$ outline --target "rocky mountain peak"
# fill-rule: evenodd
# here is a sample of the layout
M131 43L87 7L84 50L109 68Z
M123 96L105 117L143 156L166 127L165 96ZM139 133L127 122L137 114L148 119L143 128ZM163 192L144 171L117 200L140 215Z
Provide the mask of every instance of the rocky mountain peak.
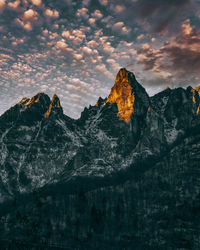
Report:
M195 110L193 110L197 113L195 114L198 115L200 111L199 107L200 103L200 86L194 88L190 87L189 91L193 92L192 93L192 98L193 106Z
M17 105L21 105L25 107L25 108L29 108L33 105L37 103L38 103L40 107L41 106L45 108L45 106L48 106L50 102L50 100L49 96L44 93L38 93L38 94L34 96L31 98L26 98L28 97L23 98L20 102L17 103Z
M132 114L134 110L134 105L135 97L132 86L131 81L133 79L135 79L133 73L129 72L124 68L121 68L116 77L115 83L111 90L110 94L106 102L111 104L116 103L118 108L118 116L120 120L123 120L128 123Z
M129 123L135 108L134 109L136 99L141 99L140 96L145 94L145 102L147 98L148 100L148 96L145 91L136 80L135 75L131 72L127 71L125 68L121 68L123 69L120 69L116 77L115 83L111 90L110 94L106 102L111 104L116 103L118 108L118 115L119 119L124 121L127 123ZM140 98L136 98L137 95Z
M58 113L63 113L62 107L61 107L59 98L58 97L55 93L52 99L48 109L45 114L44 117L47 118L49 117L51 113L57 114Z
M98 106L96 107L104 105L106 100L107 99L104 99L100 97L99 98L97 101L96 105L94 106Z
M26 97L24 97L21 101L17 103L19 105L26 104L30 99Z
M29 98L25 97L15 105L5 112L1 117L2 120L4 124L12 122L16 123L17 122L22 123L31 124L42 119L49 106L51 102L49 96L43 93L39 93L31 98Z
M197 95L199 100L200 96L200 86L199 86L195 88L194 87L194 92L195 90L196 94L199 94Z
M125 68L121 68L118 73L116 77L116 82L119 82L128 81L132 79L135 80L135 75L131 72L129 71Z

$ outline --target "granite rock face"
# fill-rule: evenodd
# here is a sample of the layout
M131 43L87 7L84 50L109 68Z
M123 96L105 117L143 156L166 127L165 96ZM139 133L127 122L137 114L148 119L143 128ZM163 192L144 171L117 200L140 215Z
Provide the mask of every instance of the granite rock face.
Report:
M55 94L52 101L46 94L40 93L30 99L24 98L0 117L0 227L2 244L8 245L12 239L16 239L18 244L23 244L27 247L34 247L35 239L47 249L54 249L55 244L61 243L61 247L68 247L81 249L200 249L200 233L198 212L200 208L200 108L200 88L187 88L167 89L150 98L145 90L137 81L134 74L122 68L117 75L115 83L107 99L99 98L96 105L85 108L78 120L74 120L64 115L59 98Z
M139 115L143 116L149 105L149 98L144 88L137 82L133 73L129 72L125 69L121 69L117 74L115 83L111 90L111 92L106 102L111 104L115 103L117 104L118 112L117 117L118 115L119 119L129 123L132 117L134 118ZM134 111L134 116L132 116L132 115Z
M73 120L63 114L58 97L54 96L52 100L45 94L40 93L30 99L25 98L5 113L0 118L0 146L1 150L0 155L0 164L1 168L0 173L0 178L1 192L0 198L1 200L6 197L12 197L19 193L30 192L42 186L51 181L53 182L56 177L64 168L66 163L76 154L77 150L81 145L81 134L76 131L76 127Z

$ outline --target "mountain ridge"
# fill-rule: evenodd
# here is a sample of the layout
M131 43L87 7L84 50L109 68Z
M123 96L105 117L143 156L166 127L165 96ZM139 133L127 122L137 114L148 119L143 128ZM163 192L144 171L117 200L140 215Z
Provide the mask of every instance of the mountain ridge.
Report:
M199 185L200 177L199 165L200 157L200 115L198 111L200 104L199 88L187 88L167 89L149 98L145 90L137 81L134 75L123 68L118 75L108 98L99 98L96 105L85 108L78 120L72 119L64 114L59 99L55 94L51 101L45 93L39 93L30 99L25 98L0 117L0 244L8 249L10 244L13 248L21 246L50 249L54 249L58 245L64 249L111 249L116 250L171 249L199 249L200 236L199 229L200 189Z
M121 68L116 76L115 84L114 84L108 97L104 99L100 97L99 98L95 106L104 105L108 102L112 104L117 103L116 100L111 100L113 99L117 99L112 97L113 93L113 89L116 90L116 88L120 89L121 93L118 95L123 97L124 95L124 99L129 99L127 95L126 97L124 92L123 94L122 88L116 87L119 83L124 86L126 84L130 84L131 86L131 94L135 94L133 92L133 84L135 83L139 83L137 82L134 74L126 69L127 68ZM62 109L59 98L55 93L50 101L50 99L48 95L43 92L38 92L37 94L30 98L25 97L23 98L17 103L13 107L17 105L23 105L27 108L31 107L31 105L35 103L39 103L40 97L41 96L49 99L48 102L48 108L45 113L47 113L54 101L55 98L57 102L60 102L58 104L54 103L54 107L60 108ZM194 104L196 104L196 98L197 100L197 107L199 103L200 91L200 86L195 87L193 88L190 86L187 87L191 92L193 96L192 99ZM150 97L146 92L148 98L152 99L158 95L166 92L167 91L173 91L177 89L181 89L185 90L186 89L180 87L178 88L172 89L168 88L159 92L154 95ZM75 120L79 120L80 118L75 119L68 116L71 119ZM141 88L145 90L146 89L139 84L140 88ZM3 113L0 117L4 115L9 109ZM125 120L127 119L122 119L118 116L120 120ZM46 118L50 115L45 114ZM132 106L134 106L134 102L130 104L132 104ZM118 113L120 108L118 105ZM130 120L127 121L130 122Z
M1 149L0 162L4 175L0 176L0 182L2 186L6 187L7 193L13 195L19 193L32 191L49 183L59 182L63 177L69 181L75 177L102 177L115 175L115 173L132 165L145 164L151 159L158 158L176 142L181 140L187 135L187 131L199 126L200 122L199 116L200 96L198 90L190 87L186 89L178 88L173 90L169 89L163 91L150 98L145 90L137 81L133 73L123 68L117 74L115 83L107 99L100 98L95 106L85 108L79 119L75 120L65 115L57 95L53 96L52 101L45 93L39 93L31 98L24 98L0 117L0 133ZM2 194L3 201L7 194Z

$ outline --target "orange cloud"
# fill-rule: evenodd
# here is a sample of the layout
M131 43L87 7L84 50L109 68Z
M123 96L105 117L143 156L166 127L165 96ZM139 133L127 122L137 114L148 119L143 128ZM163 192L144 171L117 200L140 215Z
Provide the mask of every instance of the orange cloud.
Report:
M102 13L98 10L94 10L96 11L91 15L94 17L98 18L99 19L103 17Z
M74 55L74 59L78 61L82 59L82 55L80 54L74 54L73 57Z
M56 47L63 50L63 49L67 48L67 45L64 40L60 40L62 41L58 41L56 44Z
M92 50L91 49L87 47L83 47L82 50L83 52L90 55L93 54Z
M10 8L17 9L20 3L20 0L17 0L13 2L9 2L8 5Z
M4 0L0 0L0 11L3 10L4 6L5 8L6 1Z
M62 32L62 36L68 39L70 38L70 32L68 30L65 30Z
M15 19L16 24L20 25L21 27L28 31L31 31L32 30L32 26L31 22L27 21L29 22L24 22L24 21L18 18Z
M81 8L83 9L78 9L76 15L80 17L82 17L86 19L89 17L87 13L88 13L88 9L86 8Z
M59 17L59 12L56 10L46 9L44 13L47 17L55 18Z
M120 12L121 12L126 8L122 5L116 5L115 7L115 11L119 13Z
M188 18L182 25L181 27L182 29L183 34L186 35L190 35L191 34L193 30L190 24L190 20Z
M108 0L99 0L100 3L105 6L108 4Z
M121 29L124 25L124 23L122 22L118 22L116 23L115 23L113 27L115 28L113 29Z
M95 18L89 18L89 22L91 25L95 23L96 19L95 21Z
M140 34L142 35L138 35L137 38L139 40L143 39L144 38L144 34Z
M42 4L42 0L31 0L32 4L37 5L35 6L40 6Z
M37 20L38 13L32 9L28 9L28 10L24 12L23 17L25 20L33 20L33 21Z

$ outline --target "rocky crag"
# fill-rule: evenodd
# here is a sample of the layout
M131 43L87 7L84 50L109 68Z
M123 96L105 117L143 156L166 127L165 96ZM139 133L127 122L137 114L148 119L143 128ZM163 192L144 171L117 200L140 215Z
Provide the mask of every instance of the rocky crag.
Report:
M99 98L96 105L85 108L78 120L71 119L63 113L59 98L55 94L51 101L45 93L40 93L30 99L24 98L0 117L0 219L1 242L5 247L23 245L31 249L42 247L46 249L54 249L58 247L68 249L200 249L200 232L198 211L200 211L200 101L200 88L187 88L167 89L150 98L145 90L137 81L133 73L122 68L117 75L115 83L107 99Z

